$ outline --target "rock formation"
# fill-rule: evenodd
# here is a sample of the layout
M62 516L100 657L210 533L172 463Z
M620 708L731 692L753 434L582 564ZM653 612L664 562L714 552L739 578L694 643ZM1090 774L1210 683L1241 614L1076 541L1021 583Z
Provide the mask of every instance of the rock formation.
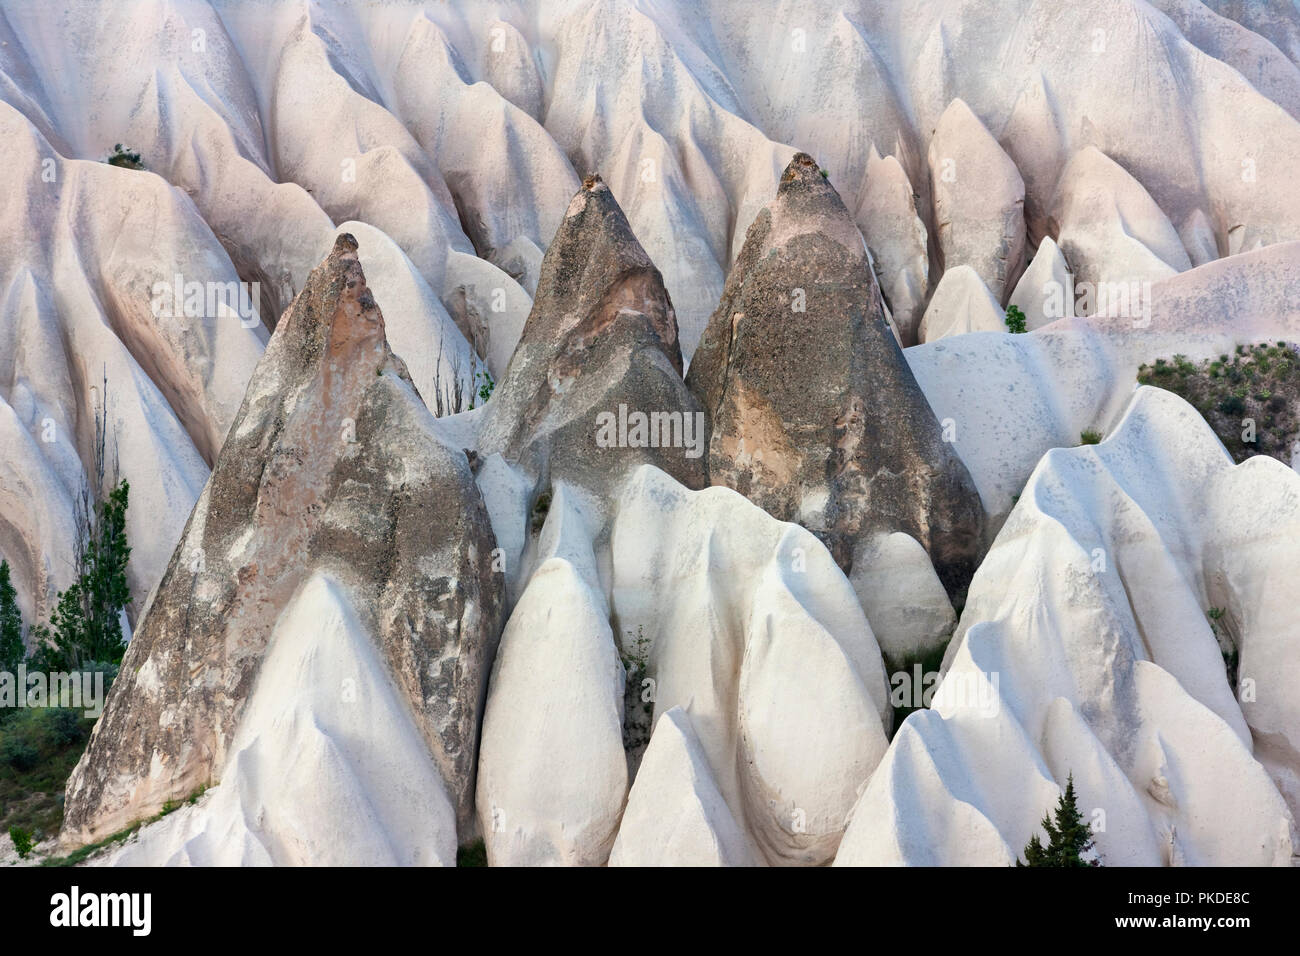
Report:
M1211 417L1278 433L1300 332L1300 6L1259 0L842 0L754 5L753 0L465 3L0 0L0 122L9 175L0 198L0 542L28 639L75 576L96 421L103 417L129 494L129 646L105 712L65 792L64 849L150 821L91 860L126 865L451 865L480 836L491 865L1011 864L1071 776L1106 865L1294 864L1300 796L1299 636L1286 597L1297 554L1300 450L1234 467L1191 405L1135 383L1140 365L1162 360L1187 394L1186 358L1234 385ZM0 864L15 813L58 813L53 794L0 806ZM1267 342L1266 385L1229 356ZM142 158L123 169L104 160L115 142ZM1024 311L1029 335L1008 334L1006 306Z
M928 158L940 260L945 271L960 265L970 265L988 287L997 303L1005 303L1024 267L1026 224L1024 212L1025 185L1015 164L962 99L954 99L940 119L929 147Z
M1007 330L1004 310L972 267L965 265L958 265L945 271L925 311L918 328L918 340L926 344L950 336L979 332L998 332Z
M880 157L873 149L867 170L867 185L857 216L873 259L880 287L887 301L904 346L917 344L917 331L929 289L929 272L926 229L916 211L913 189L901 164L895 156Z
M694 488L704 485L705 464L701 409L682 381L682 362L675 314L660 274L635 237L611 191L597 175L591 175L573 198L543 261L534 304L510 364L496 389L478 438L481 455L499 454L528 473L543 490L552 477L566 477L582 485L605 488L635 463L652 462Z
M68 784L63 839L69 845L94 841L224 778L283 615L307 580L322 573L376 651L389 683L405 703L446 787L461 828L470 826L478 731L487 675L500 625L500 583L491 566L494 539L463 450L444 443L398 357L387 346L382 315L365 281L353 237L343 234L278 325L162 581L144 612L91 742ZM365 727L345 726L340 733L366 733Z
M1294 818L1300 796L1300 711L1292 693L1300 635L1282 580L1297 559L1300 475L1264 456L1236 466L1193 407L1166 391L1139 388L1114 433L1099 445L1052 451L1043 457L974 580L932 707L907 719L859 802L836 863L1008 865L1015 859L1072 773L1086 816L1104 810L1106 825L1096 831L1097 847L1107 865L1290 865L1298 840Z
M609 537L610 606L622 655L645 659L637 687L653 706L650 742L633 788L679 791L684 782L668 779L678 761L653 759L657 734L677 732L662 719L677 706L688 713L715 786L746 837L749 859L784 865L821 864L833 857L854 800L884 751L891 720L884 669L876 642L852 588L827 551L812 534L796 525L779 522L731 490L717 487L692 492L651 466L642 466L620 491ZM625 852L647 839L644 819L633 812ZM721 833L729 827L714 808L712 828ZM696 792L708 787L697 775Z
M799 522L822 537L843 568L851 567L856 544L874 532L904 531L923 544L950 591L970 575L980 549L983 515L973 484L921 393L886 322L862 238L839 196L809 155L799 153L786 169L776 199L756 217L690 368L688 383L709 415L709 480L734 488L778 518Z

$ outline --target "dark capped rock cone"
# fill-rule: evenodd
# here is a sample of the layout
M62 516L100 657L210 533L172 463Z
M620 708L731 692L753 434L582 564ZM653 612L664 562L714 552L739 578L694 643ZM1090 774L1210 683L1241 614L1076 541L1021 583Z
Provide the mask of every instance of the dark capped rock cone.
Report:
M965 467L942 432L889 327L862 237L841 199L810 156L801 152L787 165L774 200L756 216L692 362L686 381L710 417L709 480L737 490L778 518L797 522L820 535L847 572L859 544L879 532L906 531L925 547L950 594L960 590L972 574L981 545L984 514L977 491Z
M659 272L637 240L609 188L594 174L583 181L543 259L535 301L511 361L493 396L478 442L481 454L499 453L508 461L520 465L544 486L552 475L601 489L629 467L650 462L694 489L705 485L704 415L683 382L676 316Z
M244 401L160 584L148 603L85 753L67 783L63 845L93 842L219 781L281 612L312 575L325 574L346 596L400 700L404 700L446 786L461 830L470 825L478 733L487 677L501 623L500 583L492 569L493 533L463 450L442 442L400 359L388 347L382 314L365 282L354 237L343 234L280 321L248 386Z

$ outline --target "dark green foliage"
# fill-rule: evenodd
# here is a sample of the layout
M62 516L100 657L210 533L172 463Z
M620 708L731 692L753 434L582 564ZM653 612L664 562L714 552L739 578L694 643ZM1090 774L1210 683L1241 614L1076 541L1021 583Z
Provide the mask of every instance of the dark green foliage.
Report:
M538 496L532 509L531 528L534 533L539 533L544 525L549 509L551 502L551 494L547 491Z
M1206 612L1213 633L1220 647L1227 679L1230 687L1237 693L1239 661L1239 652L1232 628L1226 618L1226 609L1222 607L1210 607Z
M11 582L10 568L7 561L0 561L0 671L15 672L26 656L22 640L22 624L21 617L16 601L16 592Z
M36 765L40 757L39 752L29 739L15 732L12 723L0 741L0 763L19 772L30 770Z
M457 853L457 867L484 867L488 865L484 840L480 839L472 843L458 848Z
M96 517L90 527L79 562L82 569L77 581L59 595L49 625L34 628L36 649L32 658L42 670L78 670L93 662L120 663L126 645L119 616L130 598L126 573L130 550L126 540L125 521L129 497L129 485L124 479L110 493L107 499L96 504Z
M476 375L476 381L479 382L477 394L478 394L479 404L484 404L490 399L495 387L495 382L490 373L485 369L479 371Z
M42 833L53 833L61 823L64 785L88 740L95 721L78 710L59 708L12 708L0 728L0 825L20 827Z
M1300 434L1300 355L1293 346L1281 342L1237 346L1232 354L1223 354L1214 360L1194 364L1181 354L1140 367L1138 382L1156 386L1177 393L1200 412L1237 463L1262 453L1290 464L1292 446Z
M1103 437L1100 432L1092 429L1085 429L1080 436L1081 444L1086 445L1094 445L1099 444Z
M1010 333L1022 334L1027 332L1026 321L1026 316L1020 308L1014 305L1007 307L1005 318L1005 323Z
M51 671L83 670L97 662L119 664L126 645L121 626L121 614L131 597L126 572L130 553L126 535L126 514L129 502L129 484L124 480L115 483L108 478L110 453L107 424L107 379L103 383L104 404L95 409L95 435L93 471L80 499L78 516L81 550L76 558L77 580L58 596L49 623L32 628L32 669ZM106 498L102 496L103 489L112 486Z
M126 516L129 499L128 483L109 481L105 473L112 469L107 423L107 380L103 381L103 402L96 407L92 471L83 489L78 511L80 550L75 556L76 581L56 598L49 623L31 628L32 653L27 664L28 672L102 672L105 692L115 676L125 647L121 613L130 599L126 573L130 552L126 536ZM61 822L63 794L67 779L84 749L94 722L80 710L44 707L0 708L0 826L14 826L40 834L56 832ZM22 657L20 639L15 653L11 633L15 627L8 567L0 565L0 669L15 670Z
M16 826L9 827L9 835L20 857L25 858L29 855L35 844L32 834Z
M1218 411L1228 416L1237 417L1244 415L1246 409L1246 405L1242 396L1231 394L1220 400L1216 407Z
M114 145L113 151L105 160L108 164L123 168L139 170L145 169L140 153L118 143Z
M651 640L644 635L644 625L638 625L636 635L627 632L626 650L620 648L619 655L625 671L623 737L624 750L635 755L639 766L639 759L649 741L652 728L654 704L653 700L644 700L651 647Z
M1053 819L1045 815L1040 824L1049 836L1048 846L1044 847L1038 835L1033 836L1024 851L1025 861L1017 860L1017 867L1085 867L1102 865L1093 852L1092 831L1079 812L1071 773L1068 779L1067 787L1058 802Z

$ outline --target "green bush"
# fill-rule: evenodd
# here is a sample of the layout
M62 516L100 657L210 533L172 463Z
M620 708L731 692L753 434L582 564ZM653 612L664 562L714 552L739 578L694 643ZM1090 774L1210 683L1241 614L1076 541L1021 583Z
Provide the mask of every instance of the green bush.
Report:
M1233 394L1223 398L1218 404L1217 409L1224 414L1232 416L1239 416L1244 414L1246 409L1245 403L1242 397Z
M543 527L551 504L551 496L550 492L543 492L536 500L532 511L531 526L533 533L539 533Z
M16 826L9 827L9 835L20 857L25 858L30 854L35 844L32 834Z
M1080 436L1081 444L1086 445L1095 445L1100 443L1103 437L1100 432L1092 429L1085 429Z
M116 143L112 152L105 160L106 163L122 168L141 170L146 168L142 161L141 154L137 151L132 150L128 147L124 147L121 143Z
M485 404L490 398L494 390L496 384L489 371L485 369L477 372L475 376L475 380L478 384L477 391L478 405ZM471 408L477 407L472 401Z
M1293 446L1300 434L1300 355L1284 342L1239 346L1213 360L1195 363L1180 355L1173 356L1172 362L1157 358L1152 365L1140 367L1138 382L1170 390L1194 405L1238 463L1258 454L1270 455L1289 465Z
M1018 307L1014 305L1009 305L1006 311L1005 323L1010 333L1021 334L1027 332L1026 317L1022 310Z
M8 732L0 742L0 762L17 771L27 771L36 766L40 758L39 750L31 740L24 736L16 733Z
M472 843L458 848L457 853L457 867L484 867L488 865L484 840L480 839Z

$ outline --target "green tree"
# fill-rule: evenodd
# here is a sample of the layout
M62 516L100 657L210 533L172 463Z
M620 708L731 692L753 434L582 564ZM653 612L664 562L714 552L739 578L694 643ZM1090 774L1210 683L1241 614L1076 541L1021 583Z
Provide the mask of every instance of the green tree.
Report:
M30 854L35 844L32 834L16 826L12 826L9 830L9 835L20 857L25 858Z
M79 558L80 573L77 580L59 595L48 625L36 628L45 668L77 670L92 662L120 663L125 647L121 624L121 613L130 598L126 572L130 551L125 532L125 519L129 498L129 484L123 479L95 509L95 515Z
M82 493L78 516L81 546L76 560L77 578L69 588L58 595L49 623L32 628L35 666L48 670L79 670L94 662L119 664L126 646L121 626L121 614L131 597L126 573L131 550L126 539L126 517L129 501L129 483L124 480L113 482L106 498L99 493L111 484L106 479L110 469L107 436L107 384L104 380L104 405L96 409L93 473Z
M14 672L25 657L25 651L22 639L22 626L21 615L16 602L16 591L11 582L10 568L7 561L0 561L0 671Z
M1071 773L1064 792L1058 801L1053 819L1046 814L1040 824L1049 836L1048 846L1044 847L1038 835L1033 835L1024 852L1025 861L1016 860L1017 867L1076 867L1101 866L1100 861L1093 850L1092 831L1079 811Z
M1020 308L1014 305L1009 305L1006 311L1005 322L1008 329L1011 333L1024 333L1027 331L1026 322L1026 316Z

